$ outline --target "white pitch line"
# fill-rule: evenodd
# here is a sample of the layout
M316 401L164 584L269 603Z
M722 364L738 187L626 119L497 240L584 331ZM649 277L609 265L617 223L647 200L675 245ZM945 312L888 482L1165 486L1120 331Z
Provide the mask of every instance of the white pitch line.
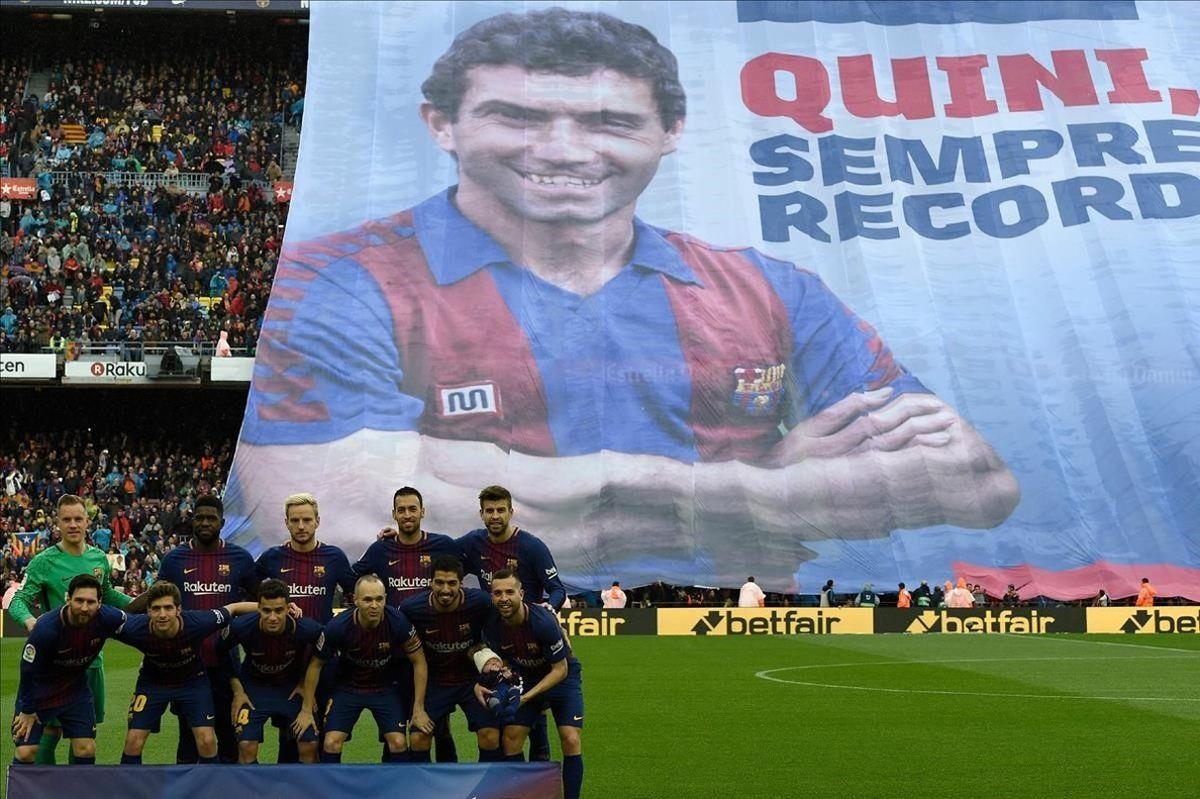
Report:
M1033 694L959 691L870 687L787 680L772 676L774 672L865 666L888 666L993 662L999 663L1042 661L1071 662L1145 660L1166 660L1189 659L1167 655L1163 656L1137 656L1102 658L993 658L937 660L879 661L826 664L814 664L762 670L754 674L757 678L789 685L872 692L991 697L998 698L1060 699L1071 700L1110 701L1185 702L1200 702L1200 698L1110 696L1089 696L1054 694Z
M1052 634L1048 636L1007 633L995 633L1004 637L1047 641L1055 643L1068 643L1085 644L1133 648L1145 651L1150 650L1189 653L1200 657L1200 650L1180 648L1153 646L1144 646L1140 644L1072 638L1062 638Z

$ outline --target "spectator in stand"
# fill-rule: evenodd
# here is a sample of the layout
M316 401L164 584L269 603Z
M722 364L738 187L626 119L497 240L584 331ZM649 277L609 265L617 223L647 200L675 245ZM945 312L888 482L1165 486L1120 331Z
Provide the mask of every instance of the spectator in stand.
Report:
M1014 584L1008 584L1007 590L1002 599L1002 604L1006 607L1017 607L1020 603L1020 599L1019 594Z
M938 585L933 588L930 597L930 602L933 607L938 608L942 608L946 607L946 591L942 586ZM947 588L951 585L948 580L945 584Z
M1105 589L1101 588L1091 604L1095 607L1106 607L1110 606L1111 602L1110 598L1106 592Z
M879 603L879 596L874 592L872 583L866 583L863 588L854 600L854 606L859 607L872 608L877 607Z
M906 588L905 583L901 582L898 587L897 606L899 608L910 608L912 604L912 595Z
M126 569L126 562L125 557L114 543L108 548L106 557L111 571L114 584L119 584L124 581Z
M834 581L830 578L820 591L819 602L819 607L835 607L835 602L833 589Z
M761 607L765 606L765 594L761 588L755 581L753 576L750 576L740 589L738 603L738 607L745 608Z
M610 587L601 592L601 598L604 609L620 609L625 608L628 600L625 592L621 589L619 581L614 581Z
M1151 584L1148 578L1142 578L1138 595L1134 605L1141 607L1153 607L1157 592Z
M929 607L933 604L931 590L926 580L922 580L918 588L912 592L913 604L917 607Z
M967 587L966 579L960 577L957 582L957 585L948 592L946 600L947 606L951 608L971 608L974 604L974 599L970 591Z
M981 585L977 583L973 586L972 591L973 599L975 606L981 607L988 604L987 596Z

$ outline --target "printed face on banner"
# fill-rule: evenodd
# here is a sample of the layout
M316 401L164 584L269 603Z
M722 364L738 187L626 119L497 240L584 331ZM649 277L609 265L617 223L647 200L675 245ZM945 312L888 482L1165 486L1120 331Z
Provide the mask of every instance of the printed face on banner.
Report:
M1200 29L1200 11L1185 4L892 4L867 14L858 3L607 4L604 12L485 4L324 4L313 10L303 152L227 498L227 535L255 550L272 543L275 508L299 484L325 485L334 544L361 550L397 486L415 485L429 497L427 528L456 534L478 526L478 488L499 481L514 493L522 524L546 541L570 587L653 582L737 586L752 572L767 590L813 592L830 577L844 584L964 576L998 596L1011 581L1028 593L1070 598L1135 587L1149 563L1177 565L1180 585L1200 584L1199 549L1200 478L1180 451L1199 434L1196 415L1175 413L1200 386L1191 348L1200 212L1196 60L1181 57L1175 31Z
M421 112L437 145L457 159L459 170L458 200L474 199L520 220L553 224L598 222L617 212L632 214L634 204L656 173L662 157L674 151L683 123L681 119L668 131L664 127L648 81L603 68L580 76L528 71L517 65L484 65L468 70L466 80L467 88L454 118L426 102Z

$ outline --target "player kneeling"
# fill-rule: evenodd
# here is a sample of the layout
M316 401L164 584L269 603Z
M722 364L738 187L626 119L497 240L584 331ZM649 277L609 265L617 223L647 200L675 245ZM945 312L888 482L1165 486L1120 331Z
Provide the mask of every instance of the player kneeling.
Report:
M581 736L584 714L580 663L575 657L555 614L539 606L526 603L519 578L512 570L499 570L493 576L490 586L493 603L497 612L483 627L483 638L493 653L499 653L524 684L512 722L503 728L502 745L505 760L523 761L523 749L530 729L547 707L553 714L564 754L563 771L564 799L579 799L583 774ZM474 690L481 703L488 704L495 691L478 684ZM486 654L479 664L482 669L490 658ZM511 689L506 698L511 702Z
M302 709L292 728L297 735L314 726L315 693L324 663L339 654L336 687L324 713L324 737L320 759L327 763L341 762L342 747L363 711L370 710L385 742L391 762L409 762L405 737L411 706L413 727L429 734L434 726L424 709L427 680L427 664L415 628L400 610L386 606L384 585L376 575L364 575L355 584L355 609L338 615L328 623L319 638L305 675Z
M117 640L141 651L144 655L129 712L129 727L121 760L121 764L141 764L144 747L151 732L158 730L161 717L170 704L188 723L194 736L200 763L217 763L217 745L214 727L215 713L211 686L200 655L203 640L230 622L232 617L257 610L257 604L250 602L235 603L211 610L182 610L180 590L173 583L164 581L153 584L147 592L148 614L131 614L125 624L114 636Z
M126 623L126 613L100 604L101 582L91 574L80 574L69 581L65 606L41 616L33 627L22 653L15 716L12 727L16 749L13 764L30 764L34 761L46 719L58 718L66 737L71 740L71 764L93 764L95 760L96 713L92 693L86 678L87 671L106 641Z
M289 614L289 592L286 584L276 579L266 579L259 586L257 611L238 618L221 633L220 651L227 656L238 644L244 648L244 658L231 683L233 698L231 712L238 739L240 764L255 764L263 737L264 724L269 720L279 727L281 738L294 734L291 728L301 711L303 680L311 652L322 631L321 625L308 618L293 619ZM314 764L317 760L317 734L315 729L307 726L297 737L300 762Z

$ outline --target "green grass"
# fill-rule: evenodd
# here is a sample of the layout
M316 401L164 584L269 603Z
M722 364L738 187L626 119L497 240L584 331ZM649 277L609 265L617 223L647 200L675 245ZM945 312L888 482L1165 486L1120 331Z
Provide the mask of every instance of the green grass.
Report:
M1029 797L1106 796L1196 797L1200 776L1200 637L1178 636L889 636L645 638L575 639L584 666L586 797L891 797L900 796ZM124 733L124 712L136 675L138 655L115 642L106 648L110 719L100 728L99 763L117 762ZM377 762L379 747L369 716L363 717L345 753L345 762ZM0 641L3 706L13 708L21 639ZM147 764L173 761L175 723L167 721L164 734L152 737L144 755ZM460 754L474 760L475 743L458 714L454 721ZM8 739L0 749L3 764L11 762L12 744ZM771 674L789 684L756 677L763 670L791 668ZM270 742L260 756L265 763L275 759Z

